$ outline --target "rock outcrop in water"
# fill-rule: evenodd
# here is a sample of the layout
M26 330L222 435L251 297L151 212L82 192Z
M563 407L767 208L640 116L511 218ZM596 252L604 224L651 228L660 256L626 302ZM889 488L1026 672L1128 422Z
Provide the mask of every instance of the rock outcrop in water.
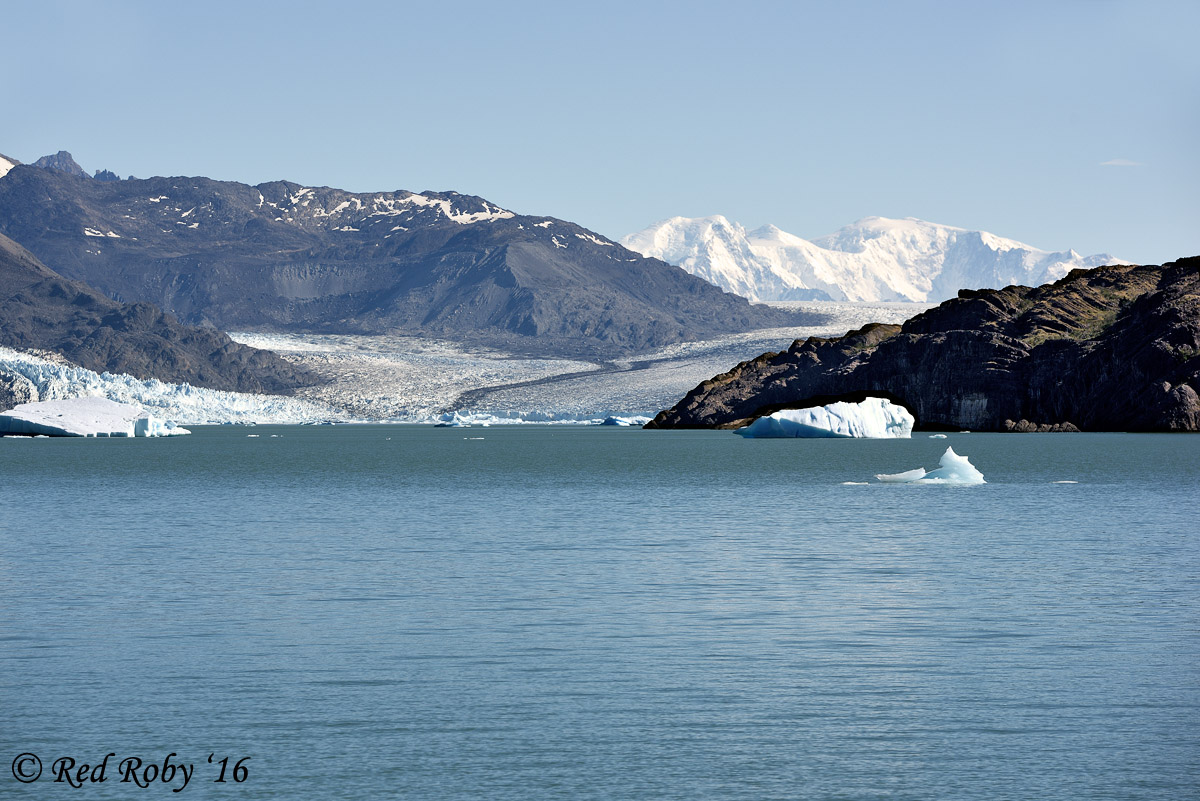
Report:
M648 428L736 428L773 411L878 395L903 405L916 415L919 428L1000 431L1077 430L1106 431L1200 431L1200 258L1190 258L1160 266L1111 266L1073 272L1057 282L1036 289L1013 285L1001 290L966 291L900 326L873 324L835 339L808 338L779 353L766 353L698 386L675 406L658 414Z

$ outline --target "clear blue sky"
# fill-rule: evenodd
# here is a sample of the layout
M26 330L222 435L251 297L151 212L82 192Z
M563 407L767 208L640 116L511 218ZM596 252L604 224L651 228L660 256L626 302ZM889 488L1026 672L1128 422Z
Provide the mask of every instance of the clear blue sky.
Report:
M723 214L752 228L769 222L801 236L816 237L865 216L916 217L1016 238L1042 248L1109 253L1145 263L1200 253L1200 2L922 2L734 3L322 2L40 2L0 6L0 152L23 161L65 148L87 169L108 168L122 175L201 175L250 183L279 179L360 191L446 189L479 195L516 211L567 218L615 238L669 216Z

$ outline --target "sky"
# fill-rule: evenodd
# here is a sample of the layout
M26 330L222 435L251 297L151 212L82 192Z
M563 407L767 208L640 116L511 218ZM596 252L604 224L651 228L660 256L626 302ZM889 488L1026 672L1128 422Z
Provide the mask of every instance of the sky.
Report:
M278 179L355 191L450 190L483 197L513 211L569 219L614 239L668 217L721 214L752 229L767 223L811 239L867 216L910 217L987 231L1047 249L1109 254L1146 264L1200 253L1200 2L738 2L338 2L40 2L3 5L0 59L0 153L25 162L65 148L90 172L105 167L123 176L198 175L253 184Z

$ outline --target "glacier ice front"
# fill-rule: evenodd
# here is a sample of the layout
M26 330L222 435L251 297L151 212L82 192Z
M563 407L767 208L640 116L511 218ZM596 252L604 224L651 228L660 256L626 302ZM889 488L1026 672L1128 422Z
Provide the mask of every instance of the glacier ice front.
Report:
M188 430L154 417L138 406L114 402L101 397L84 397L22 404L0 415L0 435L52 436L69 437L155 437L188 434Z
M964 485L986 484L982 473L970 463L968 457L956 454L949 446L941 458L937 469L927 472L922 467L896 474L877 474L876 478L881 482L890 483L951 484Z
M748 438L910 438L915 420L914 416L904 407L881 398L869 397L858 403L836 402L823 406L780 411L760 418L747 426L737 429L736 433Z

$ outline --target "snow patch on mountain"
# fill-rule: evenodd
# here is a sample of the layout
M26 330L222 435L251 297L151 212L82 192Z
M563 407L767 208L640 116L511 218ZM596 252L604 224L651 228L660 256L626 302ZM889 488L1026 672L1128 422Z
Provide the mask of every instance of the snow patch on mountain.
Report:
M13 167L17 166L20 162L0 154L0 178L7 174Z
M674 217L622 238L621 243L631 250L672 263L727 290L753 300L805 300L938 302L956 296L959 289L998 288L1013 284L1036 286L1065 276L1070 270L1126 262L1104 253L1085 257L1073 251L1049 252L989 233L926 222L913 217L900 220L871 216L811 242L770 225L748 232L742 225L716 215L698 218Z

